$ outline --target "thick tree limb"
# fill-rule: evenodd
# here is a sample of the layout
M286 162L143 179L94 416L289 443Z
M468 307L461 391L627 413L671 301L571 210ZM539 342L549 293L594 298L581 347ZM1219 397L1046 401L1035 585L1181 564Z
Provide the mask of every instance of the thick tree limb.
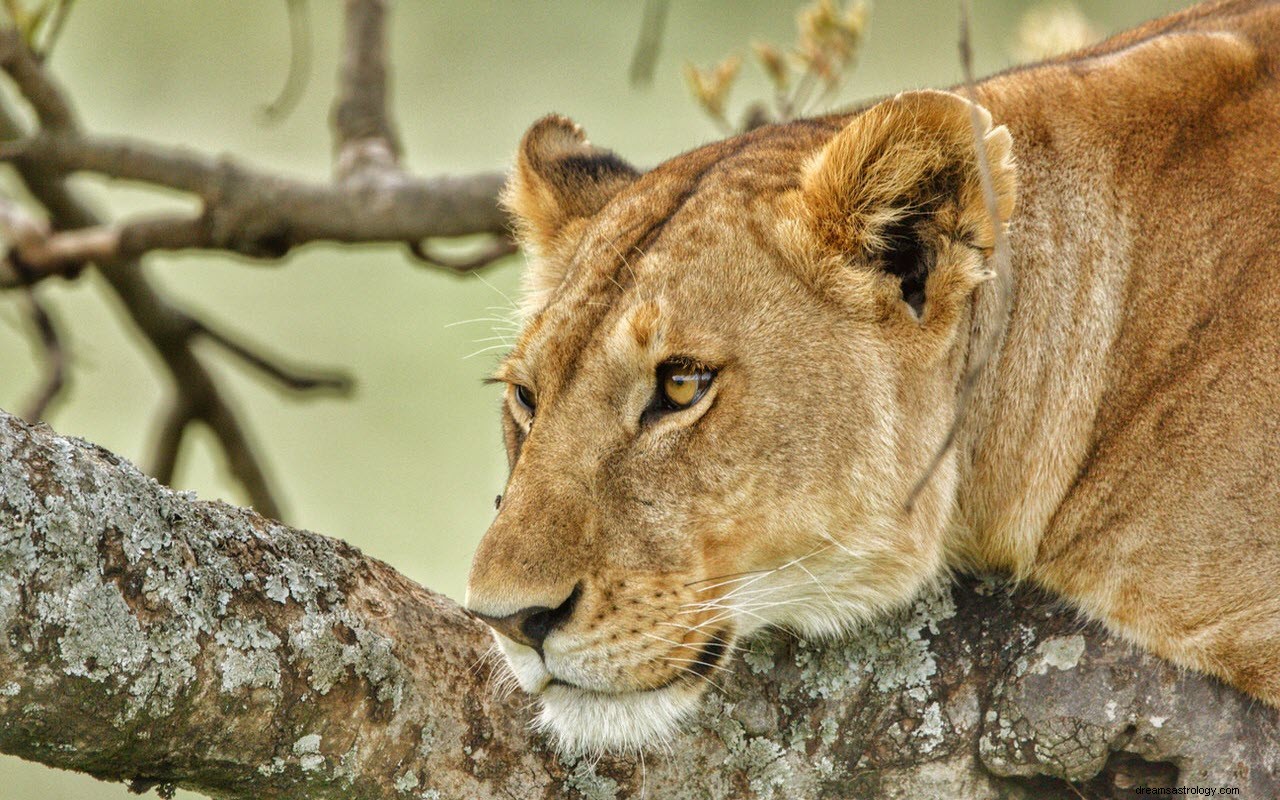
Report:
M979 580L928 595L900 614L846 641L823 646L770 636L753 642L685 735L647 758L560 759L529 734L526 700L494 691L487 676L488 636L461 609L339 541L276 524L250 512L170 492L109 453L0 413L0 744L0 751L141 786L176 784L222 797L405 798L778 798L1061 798L1131 796L1131 785L1238 786L1246 798L1280 794L1280 721L1275 713L1202 676L1183 673L1087 626L1046 599Z

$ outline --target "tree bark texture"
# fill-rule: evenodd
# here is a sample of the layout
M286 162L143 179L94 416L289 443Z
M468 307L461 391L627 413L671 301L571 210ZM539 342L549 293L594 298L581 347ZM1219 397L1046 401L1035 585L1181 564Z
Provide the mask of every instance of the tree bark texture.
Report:
M112 453L0 413L0 752L144 787L181 786L218 797L429 798L1063 798L1132 796L1133 785L1240 787L1242 797L1280 797L1280 717L1204 675L1184 673L1090 626L1052 599L990 579L970 578L928 594L889 618L839 642L812 643L773 633L752 641L679 739L640 757L563 758L529 732L529 699L504 693L493 680L487 633L458 607L340 541L284 526L253 513L164 488Z

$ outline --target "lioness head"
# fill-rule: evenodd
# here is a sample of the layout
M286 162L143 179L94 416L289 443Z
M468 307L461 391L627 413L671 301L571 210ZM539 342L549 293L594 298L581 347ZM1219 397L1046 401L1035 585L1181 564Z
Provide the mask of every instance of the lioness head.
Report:
M971 294L987 278L994 230L983 200L972 120L984 136L1002 224L1013 211L1014 181L1009 134L985 113L952 93L913 91L854 114L769 127L687 153L643 174L613 154L590 144L576 124L555 115L536 122L523 139L505 196L529 256L525 328L493 377L506 386L503 420L511 473L497 516L474 556L466 605L490 624L520 686L541 700L540 722L565 749L628 749L671 733L745 636L764 625L783 625L809 635L831 635L914 594L943 571L943 536L954 491L954 466L947 461L908 514L903 502L947 432L964 363Z

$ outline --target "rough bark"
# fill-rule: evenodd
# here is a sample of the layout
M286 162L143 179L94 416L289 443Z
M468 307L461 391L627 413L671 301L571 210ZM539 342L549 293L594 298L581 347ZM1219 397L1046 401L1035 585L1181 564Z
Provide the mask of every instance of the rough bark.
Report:
M0 751L141 786L178 785L220 797L407 798L928 798L1062 798L1131 796L1130 785L1236 786L1245 797L1280 797L1280 721L1276 713L1203 676L1184 673L1082 623L1069 611L1027 589L1011 591L995 580L966 579L845 640L822 645L771 634L753 642L680 739L644 758L563 759L528 733L528 701L495 691L489 675L487 635L460 608L338 540L282 526L257 514L166 489L103 449L0 414Z

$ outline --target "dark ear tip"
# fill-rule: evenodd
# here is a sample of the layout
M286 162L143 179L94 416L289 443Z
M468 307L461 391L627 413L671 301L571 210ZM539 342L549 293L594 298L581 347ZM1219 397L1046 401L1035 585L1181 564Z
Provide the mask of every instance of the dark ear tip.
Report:
M557 114L549 114L536 121L524 135L521 145L523 156L534 165L543 164L569 155L585 153L591 149L584 132L580 126L568 117Z

